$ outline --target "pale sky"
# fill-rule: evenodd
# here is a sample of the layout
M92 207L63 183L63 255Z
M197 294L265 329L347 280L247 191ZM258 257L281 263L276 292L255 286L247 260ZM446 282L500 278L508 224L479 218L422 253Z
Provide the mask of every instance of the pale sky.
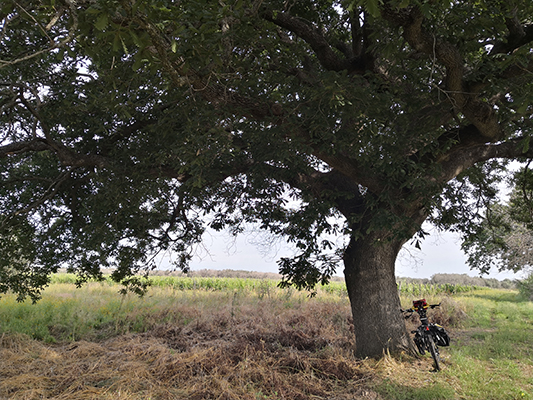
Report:
M253 243L259 243L266 238L245 233L236 239L230 237L223 233L212 232L206 235L203 245L204 249L194 258L191 264L191 270L210 269L220 270L225 269L265 272L278 272L276 261L281 257L292 255L292 250L279 241L269 246L258 246ZM428 278L437 273L450 273L467 274L471 276L479 276L478 272L470 270L466 263L466 256L461 252L459 237L450 232L440 233L433 230L431 235L424 240L421 245L421 250L411 247L402 251L396 265L396 275L401 277ZM520 279L522 275L509 272L501 273L493 270L487 277L502 280L506 278L513 279ZM342 276L343 268L340 264L336 274Z
M293 255L293 251L280 240L265 246L268 238L254 233L244 234L236 238L230 238L227 234L211 232L204 236L204 250L200 250L191 263L191 270L210 269L220 270L225 269L265 272L278 272L276 261L281 257ZM440 232L425 223L424 230L431 233L421 244L421 251L412 246L405 246L397 260L396 267L396 277L429 278L436 273L447 273L466 274L470 276L479 276L479 271L470 269L466 262L466 257L460 247L460 235L448 232ZM488 278L505 279L523 279L523 273L501 272L495 270L482 277ZM499 195L503 201L508 197L509 188L502 182ZM336 271L336 275L343 276L343 267L341 263ZM519 168L519 163L515 162L510 166L511 171Z
M224 233L210 232L204 236L203 250L199 250L198 254L191 263L191 270L210 269L220 270L225 269L265 272L278 272L276 261L281 257L294 255L293 251L279 239L273 243L265 244L269 239L256 233L245 233L235 239ZM439 232L428 224L424 224L424 230L431 233L421 244L421 251L411 246L405 246L397 260L396 267L396 277L429 278L436 273L447 273L466 274L470 276L479 276L479 271L471 270L466 263L466 257L461 250L459 235L448 232ZM482 277L500 279L523 279L523 273L504 272L500 273L496 270ZM504 181L499 186L499 196L502 201L506 200L510 190ZM514 161L509 167L510 170L517 170L521 164ZM336 275L343 276L343 267L341 263L336 271Z

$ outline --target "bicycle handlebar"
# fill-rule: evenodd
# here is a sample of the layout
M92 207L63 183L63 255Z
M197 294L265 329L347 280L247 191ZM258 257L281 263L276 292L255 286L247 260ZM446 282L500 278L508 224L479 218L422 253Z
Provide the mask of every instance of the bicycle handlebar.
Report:
M406 312L411 313L415 312L417 311L413 308L406 309L404 310L400 308L400 311L406 313ZM440 306L442 304L440 303L438 304L428 305L428 309L429 308L433 309Z

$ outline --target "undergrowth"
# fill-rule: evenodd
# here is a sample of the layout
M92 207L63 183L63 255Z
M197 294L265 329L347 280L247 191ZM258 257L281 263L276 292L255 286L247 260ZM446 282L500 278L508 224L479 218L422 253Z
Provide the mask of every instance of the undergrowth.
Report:
M529 302L521 301L516 292L486 289L450 296L426 295L429 303L441 302L441 308L430 311L430 318L449 329L452 342L451 347L440 349L444 360L443 371L433 374L430 357L414 358L408 354L386 355L380 360L356 360L351 353L354 347L353 324L348 299L342 292L321 290L311 299L306 292L282 290L271 284L258 285L252 290L244 287L220 290L185 290L163 285L154 287L142 298L132 295L118 296L116 286L105 283L90 283L77 291L71 283L51 284L38 304L18 303L10 295L0 299L0 399L249 399L330 399L334 400L363 399L532 399L533 383L533 305ZM401 298L403 307L407 307L416 297L406 296ZM406 322L413 328L419 322L414 319Z

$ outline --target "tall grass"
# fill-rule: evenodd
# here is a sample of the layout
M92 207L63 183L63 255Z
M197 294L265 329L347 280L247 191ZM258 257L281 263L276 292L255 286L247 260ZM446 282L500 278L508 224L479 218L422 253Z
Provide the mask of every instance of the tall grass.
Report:
M142 298L134 294L119 295L120 286L108 280L101 282L91 282L77 290L75 286L75 277L67 274L58 274L43 294L43 298L35 304L28 302L17 303L14 296L7 295L0 299L0 332L17 332L26 334L35 339L51 343L64 341L105 339L112 336L135 332L144 332L159 324L169 323L186 324L203 313L215 313L221 308L230 308L230 314L235 315L238 305L245 299L248 306L254 306L268 299L283 308L295 308L300 304L309 300L309 293L298 291L292 288L279 288L276 281L271 280L226 278L198 278L154 277L148 292ZM322 302L348 302L341 290L319 290L315 300Z
M59 275L37 304L17 303L10 294L0 299L0 353L0 390L0 397L7 392L13 399L31 398L22 380L15 382L16 377L35 368L35 386L49 382L50 390L57 398L82 398L78 386L97 399L96 390L103 398L130 399L153 398L194 398L194 393L201 393L204 398L253 399L365 398L398 399L494 399L533 399L533 303L521 300L516 291L479 289L451 295L434 288L418 285L419 293L403 288L401 298L404 308L415 298L423 295L431 303L442 302L442 308L430 311L430 318L448 328L452 340L451 347L440 349L444 360L443 372L432 373L430 357L415 358L406 354L379 360L355 360L351 354L354 343L351 313L344 285L338 281L318 289L314 299L305 292L278 288L276 280L182 278L155 277L147 294L142 298L132 294L118 295L120 287L107 281L91 283L77 290L71 277ZM75 366L74 347L81 366L98 365L113 368L77 382L77 375L88 373L83 368ZM49 345L57 354L52 357L47 349L31 350L29 339L16 339L19 332L42 343L60 342L60 346ZM65 370L68 382L56 382L63 364L77 374ZM21 371L5 372L9 365L17 366L20 358ZM58 387L68 388L74 395L53 392ZM15 351L24 348L24 356ZM16 357L8 362L8 353ZM137 394L130 388L139 388Z
M85 339L99 339L131 332L142 332L152 328L157 323L181 323L191 317L182 317L178 311L178 305L189 304L196 309L208 308L223 303L246 297L248 302L260 301L264 299L279 301L286 307L291 307L295 304L306 300L310 293L297 291L292 288L278 288L278 280L239 278L178 277L158 276L150 278L151 286L149 292L142 298L132 294L124 295L117 295L120 286L107 279L101 282L91 282L78 290L74 290L76 279L72 274L61 273L53 275L51 285L44 293L43 299L35 305L26 302L17 304L13 296L8 295L0 299L0 332L21 332L39 340L50 342ZM405 284L399 288L407 306L414 297L424 296L430 299L451 293L450 285L423 285ZM342 302L348 305L346 285L342 282L332 282L317 287L316 301ZM476 288L454 285L454 292L472 290ZM170 310L161 317L158 312L162 309Z
M323 292L311 299L307 294L268 286L269 293L263 295L263 290L182 290L171 287L152 287L144 297L117 295L118 286L111 286L106 283L92 283L78 290L71 284L52 284L45 292L42 301L34 305L16 303L7 296L0 301L4 333L0 335L0 398L21 399L37 398L114 399L232 399L247 400L288 398L293 399L308 399L312 395L334 399L336 391L355 392L359 372L356 359L349 358L353 340L350 330L348 301ZM16 330L50 341L79 340L49 346L49 351L39 344L18 338ZM52 316L67 302L71 309L60 317ZM31 327L38 323L49 329L37 335ZM53 326L64 325L65 337ZM46 317L42 314L45 309L51 309Z

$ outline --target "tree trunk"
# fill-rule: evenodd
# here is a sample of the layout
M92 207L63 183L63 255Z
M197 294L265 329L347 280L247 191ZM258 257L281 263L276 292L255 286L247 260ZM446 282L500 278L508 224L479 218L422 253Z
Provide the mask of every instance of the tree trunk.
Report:
M387 351L394 352L404 349L412 349L412 342L409 338L403 317L400 311L401 306L396 284L395 271L395 262L398 254L404 242L400 240L385 239L386 235L375 232L357 239L353 236L344 254L345 278L353 315L356 346L355 353L358 358L373 357L381 357Z

